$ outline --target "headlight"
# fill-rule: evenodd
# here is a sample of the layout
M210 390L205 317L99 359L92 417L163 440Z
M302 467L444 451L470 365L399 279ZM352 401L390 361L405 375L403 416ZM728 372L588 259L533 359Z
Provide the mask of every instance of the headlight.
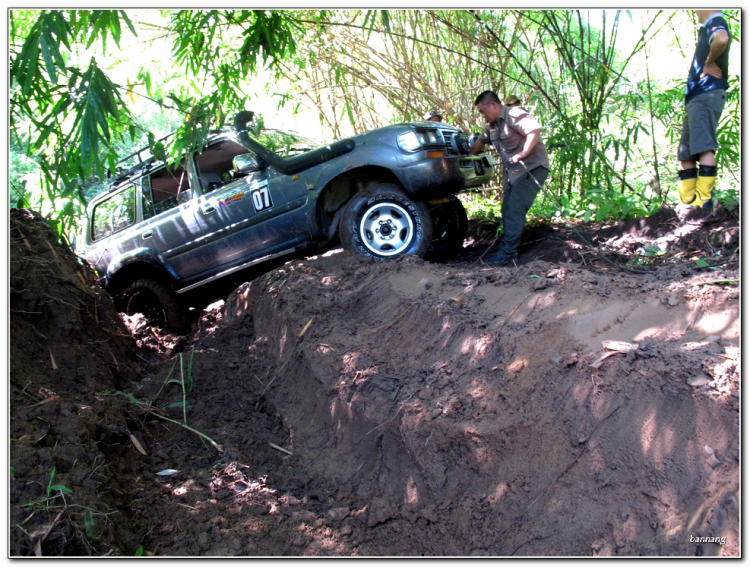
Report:
M398 137L398 145L402 150L411 152L417 150L422 144L415 131L410 131L400 134Z
M437 131L433 130L429 130L425 132L425 133L428 144L433 145L441 144L443 139L440 139Z
M398 145L402 150L412 152L424 146L444 145L444 141L440 132L433 129L427 130L411 131L403 133L398 136Z

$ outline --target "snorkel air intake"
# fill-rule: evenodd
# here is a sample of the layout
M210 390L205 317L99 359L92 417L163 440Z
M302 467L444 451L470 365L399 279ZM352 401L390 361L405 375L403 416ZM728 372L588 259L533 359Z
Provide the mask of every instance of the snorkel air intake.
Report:
M269 165L284 175L293 175L347 153L353 150L356 142L348 138L291 158L283 158L271 151L249 136L246 125L253 119L254 115L253 111L241 111L235 117L234 126L239 139L247 149L254 152Z

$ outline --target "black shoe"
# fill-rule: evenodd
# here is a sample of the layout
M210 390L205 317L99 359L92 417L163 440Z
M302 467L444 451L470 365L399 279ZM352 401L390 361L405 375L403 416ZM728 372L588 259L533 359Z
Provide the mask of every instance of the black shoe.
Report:
M484 262L491 265L505 265L514 264L517 258L517 254L513 255L508 255L502 251L498 251Z

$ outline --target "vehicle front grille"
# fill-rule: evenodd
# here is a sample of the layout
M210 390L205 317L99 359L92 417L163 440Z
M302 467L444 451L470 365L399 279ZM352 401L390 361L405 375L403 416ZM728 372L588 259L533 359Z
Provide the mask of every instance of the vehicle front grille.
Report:
M452 139L455 133L451 133L443 131L442 133L445 141L446 151L446 155L458 155L456 152L452 143Z
M442 133L444 138L447 155L464 155L468 154L468 136L461 132L451 132L443 131Z

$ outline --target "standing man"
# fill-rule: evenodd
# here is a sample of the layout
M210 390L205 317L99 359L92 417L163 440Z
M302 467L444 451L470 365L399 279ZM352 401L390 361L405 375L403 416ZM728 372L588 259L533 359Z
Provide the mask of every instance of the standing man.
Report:
M677 158L680 162L679 179L679 195L681 204L699 208L712 208L712 197L716 176L716 160L715 153L718 146L716 135L717 125L726 100L729 49L731 38L725 17L720 10L695 10L698 20L702 25L699 31L698 41L688 75L685 97L686 108Z
M517 106L521 106L521 102L519 98L515 95L507 95L503 101L504 106L508 106L510 107Z
M527 213L549 172L549 164L547 150L541 139L541 126L525 108L504 106L496 94L491 91L485 91L476 98L475 106L488 124L487 128L470 149L469 155L475 155L482 151L485 144L490 143L495 147L504 165L503 199L501 212L502 216L503 235L496 254L486 261L491 264L508 264L518 257L517 249L525 223Z
M424 121L442 122L442 115L438 113L439 112L431 108L424 116Z

